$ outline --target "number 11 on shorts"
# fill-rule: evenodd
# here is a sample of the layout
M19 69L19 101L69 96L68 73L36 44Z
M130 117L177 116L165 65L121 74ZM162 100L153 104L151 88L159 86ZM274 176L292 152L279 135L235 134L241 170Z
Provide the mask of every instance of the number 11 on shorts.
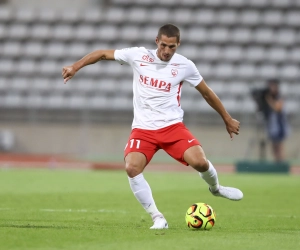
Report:
M131 139L130 142L130 146L129 144L130 148L133 148L135 146L136 149L139 149L140 145L140 140L135 139ZM128 143L127 143L124 150L126 150L126 149L128 145Z

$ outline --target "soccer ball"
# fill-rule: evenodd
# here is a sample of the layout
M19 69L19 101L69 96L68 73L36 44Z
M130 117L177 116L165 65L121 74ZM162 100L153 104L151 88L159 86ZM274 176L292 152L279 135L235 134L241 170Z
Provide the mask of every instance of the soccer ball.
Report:
M214 226L216 219L216 215L214 211L210 205L203 203L196 203L194 204L188 208L185 218L188 227L192 229L209 230Z

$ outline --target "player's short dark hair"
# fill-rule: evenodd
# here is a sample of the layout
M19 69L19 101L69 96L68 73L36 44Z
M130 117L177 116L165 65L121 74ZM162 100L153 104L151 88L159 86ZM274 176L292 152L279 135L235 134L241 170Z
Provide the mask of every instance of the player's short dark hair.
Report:
M180 32L179 28L172 24L166 24L159 28L159 29L157 37L160 38L161 38L162 35L164 35L168 37L175 37L177 38L177 42L181 41L180 40Z

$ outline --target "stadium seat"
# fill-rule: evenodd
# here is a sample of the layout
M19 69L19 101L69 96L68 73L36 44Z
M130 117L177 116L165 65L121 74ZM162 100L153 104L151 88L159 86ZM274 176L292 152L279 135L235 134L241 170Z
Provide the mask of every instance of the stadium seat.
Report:
M247 1L247 5L252 8L259 9L266 9L269 5L269 0L252 0L248 2Z
M179 47L178 52L189 59L193 61L199 58L199 56L202 56L201 49L201 48L195 45L183 45Z
M256 73L257 69L256 68L253 64L244 63L237 65L237 66L235 70L236 77L240 79L247 80L247 81L252 80L255 76L256 78Z
M221 10L217 13L216 18L217 19L216 22L218 25L235 26L238 21L238 16L237 12L231 9L229 10Z
M26 76L34 76L37 71L37 64L32 60L21 59L15 66L16 69L15 70L17 75Z
M152 23L156 24L161 26L162 25L169 22L171 14L169 10L166 8L157 8L157 7L152 9L148 12L150 12L151 22Z
M266 58L265 53L265 49L261 46L251 46L246 49L245 50L244 59L249 62L260 62L264 60Z
M67 45L66 47L64 43L54 42L49 44L46 47L44 51L46 57L52 59L50 60L54 59L56 60L64 58L66 55Z
M208 32L209 40L210 42L219 44L220 43L225 43L229 41L229 33L228 29L224 27L219 27L221 28L213 28Z
M216 14L214 10L210 9L199 8L201 9L196 9L194 13L193 19L193 23L194 23L197 25L201 25L201 27L205 26L209 26L214 24L216 20Z
M104 14L104 19L107 24L117 24L124 23L125 17L126 16L125 9L123 8L115 7L111 7L113 8L109 8Z
M214 71L213 71L215 76L219 78L217 79L222 79L224 80L229 79L233 76L234 70L234 68L232 64L226 63L220 63L214 67Z
M117 38L118 40L118 30L116 26L112 25L102 25L96 29L96 34L95 38L100 42L111 42L116 40Z
M119 32L119 38L126 41L131 42L137 41L140 37L140 30L138 26L134 25L126 25L122 27Z
M37 18L36 23L43 24L53 24L57 22L58 21L59 13L57 10L49 8L41 8L43 9L39 9L37 13Z
M15 67L14 62L12 59L0 59L0 74L3 76L10 76L15 71Z
M77 27L76 28L74 32L74 39L77 41L89 42L94 40L95 38L96 29L91 25L86 24L84 25L80 25Z
M243 27L238 27L231 30L231 33L229 37L230 41L229 42L242 45L244 44L248 44L251 41L252 37L252 32L249 28Z
M8 58L19 58L22 53L22 47L20 43L18 42L12 41L14 42L5 42L1 47L1 57Z
M206 63L197 63L196 66L200 73L204 78L204 79L208 78L214 73L212 69L212 66L210 64Z
M112 8L111 8L106 12L104 13L99 10L100 9L94 8L91 8L81 11L80 15L81 21L82 19L82 24L90 24L94 25L95 24L99 24L104 21L105 17L106 14L111 11ZM116 20L118 17L119 16L116 16Z
M21 55L28 58L29 59L39 59L43 58L44 54L44 44L39 42L34 42L30 41L32 42L27 42L23 45L23 49Z
M12 92L20 94L23 93L23 94L32 91L28 78L24 77L16 76L18 77L13 77L9 82L9 90Z
M254 31L253 38L253 42L256 42L258 44L265 44L263 45L271 44L276 40L275 37L273 29L267 28L263 28L259 27Z
M36 18L36 11L34 9L30 8L20 8L16 10L14 14L14 21L21 24L31 24L35 22Z
M156 25L148 25L142 29L141 30L141 38L140 38L143 42L145 41L149 42L150 41L154 41L157 35L158 29Z
M294 11L290 11L286 13L284 21L284 24L291 27L298 27L300 22L300 18L299 11L292 10Z
M28 38L29 38L35 41L37 40L46 41L51 39L52 37L52 28L50 25L46 24L33 24L30 30L29 29L29 34Z
M9 22L13 19L13 15L12 10L11 8L6 8L1 6L0 11L0 22L1 24L5 24Z
M259 25L261 21L261 16L259 11L255 10L244 10L246 11L242 11L242 14L241 12L240 17L238 23L244 26L259 26Z
M292 80L299 80L299 66L294 64L285 64L280 68L279 73L279 74L283 79Z
M12 109L23 107L24 103L24 96L23 96L16 94L12 94L10 95L6 95L1 102L1 105L3 108Z
M7 34L8 38L12 40L17 40L19 41L27 39L27 38L29 31L29 27L27 25L23 24L13 24L9 26Z
M261 79L266 79L277 78L278 76L278 70L276 66L272 64L265 64L258 67L257 72L257 76L263 78Z
M39 76L43 76L43 75L47 77L57 76L58 74L60 75L62 71L62 66L55 61L50 60L46 60L41 62L37 65L37 72L36 72Z
M241 47L239 46L228 46L222 49L222 53L221 58L225 61L233 62L237 62L241 60L242 60L243 55L243 51Z
M279 47L275 46L277 47L272 47L267 51L266 56L266 60L270 61L268 62L281 63L286 62L287 58L287 53L286 49L282 47Z
M262 16L262 25L271 26L280 26L282 24L283 20L283 15L281 11L277 10L267 10L269 11L265 11Z
M137 24L142 24L147 23L150 18L149 15L148 11L144 8L138 7L131 7L133 8L129 8L126 12L126 16L125 14L124 21L127 22Z
M184 39L191 43L203 43L208 41L208 34L207 29L204 28L199 26L192 26L186 30L186 37Z
M74 37L74 27L64 24L66 25L58 25L54 26L52 34L53 38L57 41L62 41L64 42L72 40Z
M73 24L81 23L81 17L80 13L81 11L79 9L71 8L67 10L68 11L63 10L58 13L58 20L56 20L60 23Z
M294 31L295 30L289 29L279 29L276 34L276 38L275 42L279 44L279 45L288 46L293 45L296 41L296 35Z
M291 49L288 54L288 61L295 62L299 62L300 54L300 49L299 47L295 47Z
M86 43L72 42L74 43L69 44L65 49L64 56L72 58L75 60L78 60L87 54L95 50L96 50L96 48L93 47L91 48L86 45ZM100 49L101 49L101 47L97 47L97 49Z
M187 25L193 22L194 22L194 16L192 10L187 8L179 8L181 9L177 9L172 12L172 15L169 16L170 21L168 22L175 23L179 26L182 26Z
M222 51L221 50L219 46L209 45L201 47L201 54L199 54L199 55L202 60L209 61L218 61L220 60Z

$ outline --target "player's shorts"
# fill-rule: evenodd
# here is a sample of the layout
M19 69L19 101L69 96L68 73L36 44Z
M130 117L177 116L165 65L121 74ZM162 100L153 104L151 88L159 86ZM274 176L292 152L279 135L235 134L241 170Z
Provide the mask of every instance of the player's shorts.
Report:
M124 157L126 157L128 153L133 152L140 152L145 155L147 160L147 164L150 162L154 154L160 149L162 149L167 152L170 156L184 165L189 165L184 161L183 156L185 151L192 146L198 145L202 146L199 142L191 133L185 126L182 122L181 122L156 130L148 130L136 128L132 130L124 151Z

